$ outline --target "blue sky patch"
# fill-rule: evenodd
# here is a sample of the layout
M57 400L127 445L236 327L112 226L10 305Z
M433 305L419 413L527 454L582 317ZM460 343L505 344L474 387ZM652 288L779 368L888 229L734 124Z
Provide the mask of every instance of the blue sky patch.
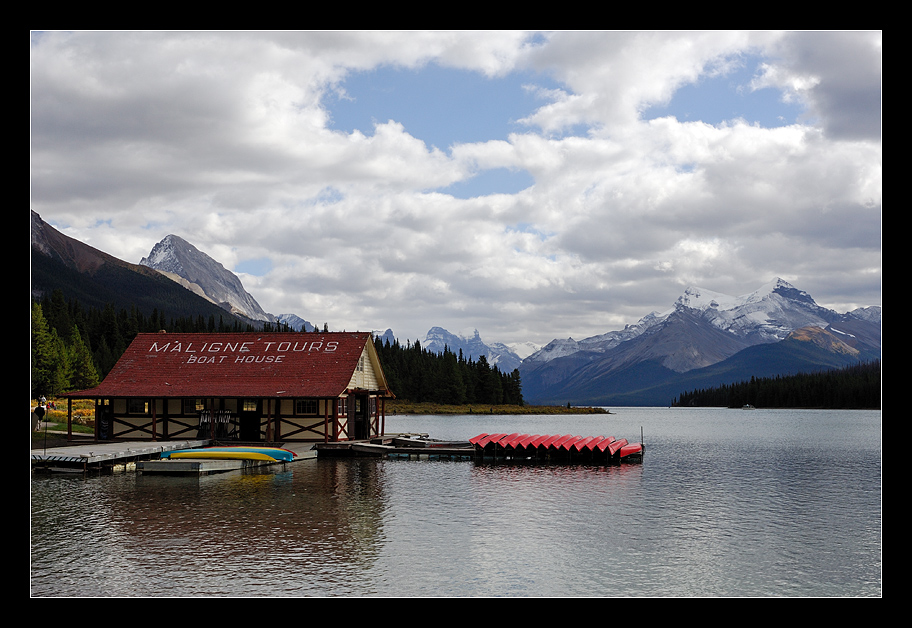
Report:
M258 276L265 276L272 268L272 260L266 257L256 259L244 260L238 263L235 267L235 272Z
M402 123L409 134L446 152L453 144L505 139L513 132L525 132L528 128L516 122L545 104L533 90L524 89L529 84L556 90L560 86L545 76L531 73L512 73L503 77L489 78L476 72L444 68L432 64L416 70L384 66L371 71L352 73L342 85L348 98L340 98L326 104L332 116L332 128L350 133L356 129L368 136L373 135L374 124L392 120Z
M773 128L795 124L804 112L804 107L798 102L785 103L781 92L773 88L751 90L750 83L759 71L762 58L748 55L740 66L724 75L701 77L698 82L679 87L668 106L652 106L643 112L642 119L648 120L672 115L681 122L701 121L715 126L740 118L751 124L757 123L763 128Z
M482 171L470 179L456 183L440 190L457 198L465 199L494 194L515 194L533 185L535 181L529 172L524 170L518 171L505 168L497 168L489 170Z

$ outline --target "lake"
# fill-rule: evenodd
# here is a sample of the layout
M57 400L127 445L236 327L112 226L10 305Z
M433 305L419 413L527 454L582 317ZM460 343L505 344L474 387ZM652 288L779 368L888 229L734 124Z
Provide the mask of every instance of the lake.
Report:
M322 459L296 463L267 472L182 478L127 473L105 476L33 475L31 479L31 596L307 597L366 596L389 597L727 597L882 597L882 427L880 411L750 410L655 408L612 408L613 415L526 416L387 416L386 432L427 432L432 438L464 440L481 433L612 435L638 443L643 429L646 451L643 463L608 467L510 464L435 460Z

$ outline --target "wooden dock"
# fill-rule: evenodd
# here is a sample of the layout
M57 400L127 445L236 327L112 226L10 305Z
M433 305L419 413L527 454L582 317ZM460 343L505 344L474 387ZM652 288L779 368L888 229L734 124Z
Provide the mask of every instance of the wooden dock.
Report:
M94 470L104 471L133 470L137 462L156 459L164 452L180 449L202 447L210 442L205 440L183 440L162 442L139 441L125 442L87 442L83 444L43 449L32 449L30 453L31 463L33 470L64 472L84 472Z
M342 457L394 457L414 459L473 459L475 451L472 445L467 441L444 441L428 439L426 434L394 434L368 440L330 443L320 443L315 446L319 456Z
M160 454L176 450L200 448L210 444L210 440L181 440L160 442L141 441L121 442L89 442L79 445L42 449L32 449L30 455L32 470L42 472L66 472L73 473L138 471L146 473L196 474L203 475L275 464L287 464L280 462L237 460L160 460ZM317 454L312 443L300 443L283 446L296 454L295 462L303 460L316 458Z
M467 441L446 441L431 439L425 434L391 434L367 440L314 443L310 442L274 444L297 454L293 462L321 457L378 457L420 459L437 459L516 462L590 464L617 464L623 462L643 462L644 445L610 437L582 437L515 434L483 434ZM32 470L77 472L98 471L137 471L148 473L203 475L291 462L251 460L179 459L160 459L163 453L180 449L202 448L212 442L207 440L184 440L163 442L89 442L83 445L31 450Z

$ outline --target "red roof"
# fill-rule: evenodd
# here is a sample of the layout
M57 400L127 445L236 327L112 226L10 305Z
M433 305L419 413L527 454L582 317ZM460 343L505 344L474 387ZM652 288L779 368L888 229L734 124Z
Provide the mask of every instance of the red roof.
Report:
M303 333L255 333L161 333L139 334L101 384L90 390L68 393L68 397L311 397L333 398L345 393L366 345L383 394L388 392L369 332Z

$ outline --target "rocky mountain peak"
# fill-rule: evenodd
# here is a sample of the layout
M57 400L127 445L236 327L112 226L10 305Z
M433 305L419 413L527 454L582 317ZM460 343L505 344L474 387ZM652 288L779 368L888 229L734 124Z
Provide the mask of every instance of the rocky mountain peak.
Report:
M185 287L219 305L228 311L241 315L252 320L274 322L274 317L266 313L249 293L244 288L239 278L218 262L179 236L169 234L153 247L148 257L141 258L140 265L152 268L168 276Z

